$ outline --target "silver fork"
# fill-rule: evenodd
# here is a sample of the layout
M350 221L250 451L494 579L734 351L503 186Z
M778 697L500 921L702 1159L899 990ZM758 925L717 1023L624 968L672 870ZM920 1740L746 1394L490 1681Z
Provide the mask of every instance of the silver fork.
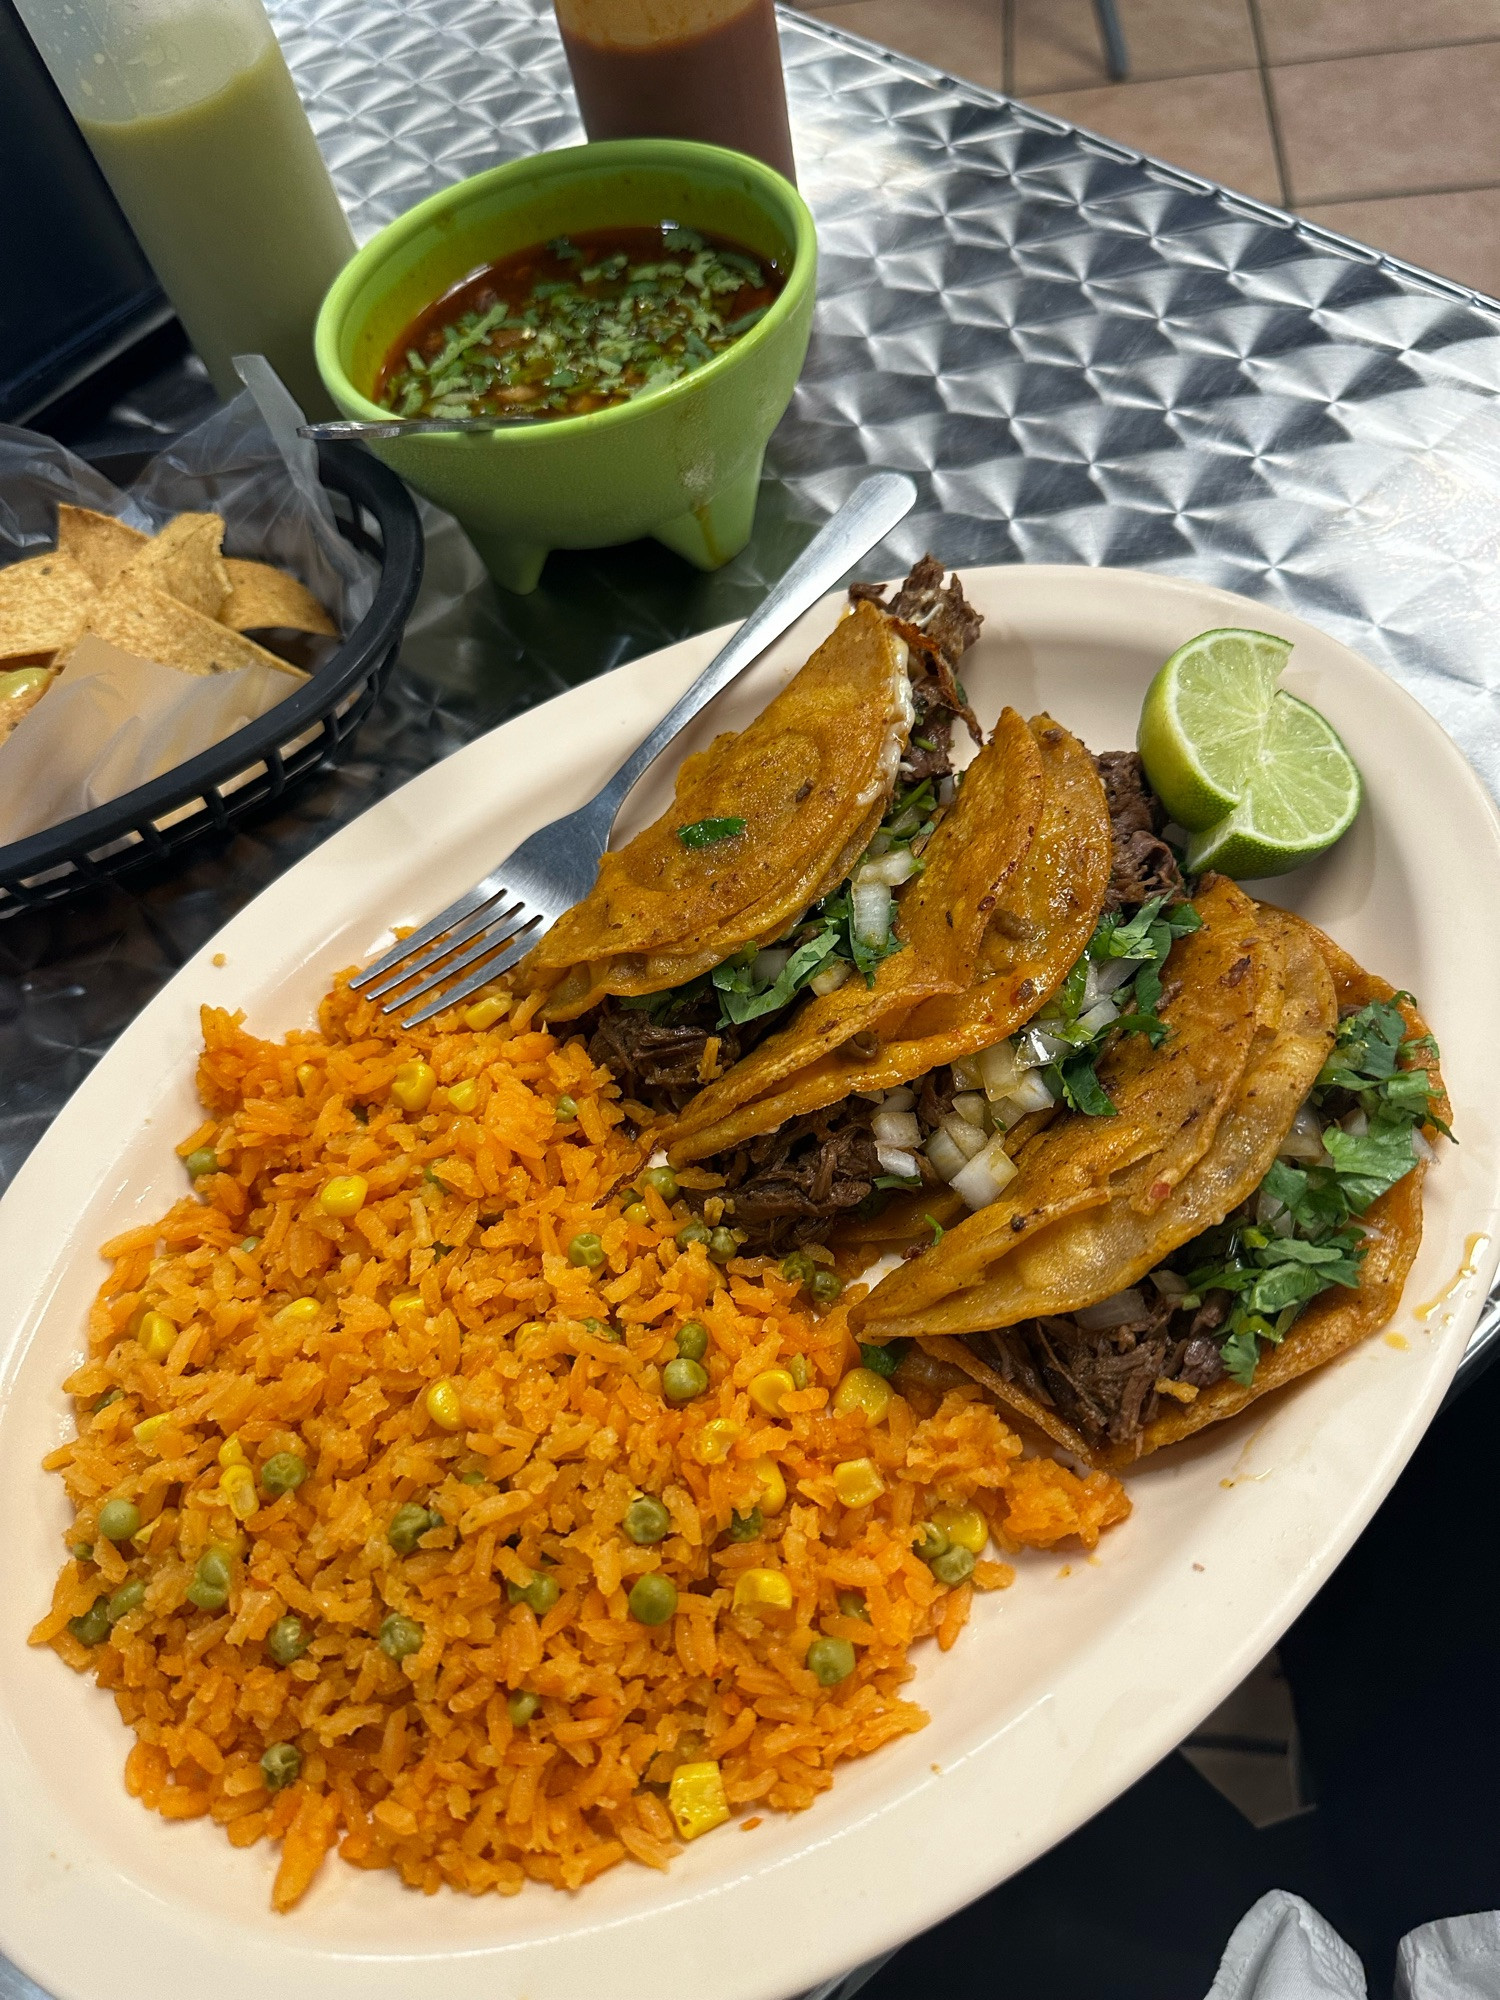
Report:
M532 834L513 854L436 916L400 941L349 983L372 998L385 997L381 1011L389 1014L437 993L402 1023L414 1028L505 972L564 913L591 890L616 818L634 784L691 719L823 595L906 515L917 498L915 485L902 474L881 474L864 481L807 546L766 598L640 746L587 804Z

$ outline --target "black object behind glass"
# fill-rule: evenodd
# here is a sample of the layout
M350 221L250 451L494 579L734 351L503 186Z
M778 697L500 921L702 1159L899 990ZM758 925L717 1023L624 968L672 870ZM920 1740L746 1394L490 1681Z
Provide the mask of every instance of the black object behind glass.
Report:
M85 375L170 315L155 277L10 1L0 0L0 271L0 421L20 422L80 381Z

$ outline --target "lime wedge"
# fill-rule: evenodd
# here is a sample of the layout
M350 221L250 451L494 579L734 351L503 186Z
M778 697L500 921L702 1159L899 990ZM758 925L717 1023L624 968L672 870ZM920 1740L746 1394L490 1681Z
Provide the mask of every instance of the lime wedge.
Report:
M1234 810L1207 830L1195 833L1187 845L1186 864L1191 873L1213 869L1238 879L1278 875L1296 867L1330 847L1351 826L1361 803L1362 786L1359 771L1333 728L1318 711L1284 691L1277 693L1267 714L1260 757Z
M1203 633L1177 650L1157 673L1145 698L1137 739L1151 785L1175 822L1189 831L1204 831L1234 811L1261 756L1267 717L1276 696L1276 684L1290 652L1290 642L1265 633L1221 627Z

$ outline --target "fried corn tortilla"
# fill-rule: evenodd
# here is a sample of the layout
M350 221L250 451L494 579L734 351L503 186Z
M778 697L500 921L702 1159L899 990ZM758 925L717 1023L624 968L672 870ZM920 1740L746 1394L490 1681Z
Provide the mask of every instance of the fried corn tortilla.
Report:
M1421 1161L1372 1204L1361 1217L1366 1248L1357 1289L1333 1287L1309 1302L1281 1343L1264 1351L1248 1386L1226 1378L1201 1391L1193 1402L1154 1419L1142 1433L1139 1454L1110 1453L1106 1462L1119 1465L1178 1441L1239 1411L1251 1402L1339 1356L1388 1323L1395 1312L1422 1238L1422 1185L1427 1165ZM1396 991L1384 980L1364 970L1325 934L1303 923L1330 977L1340 1014L1375 1001L1396 1001ZM1427 1037L1428 1027L1414 1005L1404 997L1397 1002L1411 1037ZM1435 1060L1426 1064L1435 1094L1437 1114L1447 1123L1450 1109Z
M842 880L877 828L892 792L913 716L906 647L882 613L862 603L847 615L772 703L740 733L722 736L682 766L669 810L621 849L604 856L594 890L563 917L517 968L511 982L519 991L543 993L547 1019L573 1019L608 994L628 995L665 990L709 969L746 944L768 943ZM744 830L700 846L683 841L679 830L722 820L744 822Z
M1285 982L1284 955L1258 921L1254 903L1225 878L1209 878L1195 901L1203 926L1177 942L1167 962L1160 1016L1170 1032L1158 1050L1141 1034L1115 1041L1098 1066L1099 1080L1116 1106L1116 1116L1057 1118L1019 1151L1016 1176L998 1199L946 1233L940 1245L891 1274L851 1314L851 1324L872 1337L956 1333L992 1328L1029 1315L1029 1306L1009 1314L1011 1304L1036 1289L1065 1287L1073 1250L1093 1223L1079 1220L1119 1199L1151 1218L1206 1150L1245 1073L1258 1035L1279 1019Z
M901 898L897 927L907 947L877 967L873 989L853 979L832 994L806 1003L791 1022L698 1096L664 1137L675 1163L703 1159L856 1093L894 1087L1001 1038L1043 1006L1083 949L1097 920L1109 872L1109 819L1093 760L1074 736L1044 715L1024 726L1013 710L1005 710L989 745L971 762L956 800L925 853L926 871Z
M211 674L258 663L302 680L301 672L273 654L136 576L122 572L107 591L98 594L90 605L85 628L141 658L153 659L191 674Z
M71 556L59 550L22 560L0 570L0 666L11 667L65 650L81 633L96 592L88 572Z
M216 620L230 593L230 578L221 553L224 525L222 518L212 513L182 513L170 521L157 535L145 541L107 586L118 598L125 595L128 584L136 582L168 596L209 620Z
M115 576L150 539L147 535L113 516L63 503L58 507L58 549L80 564L98 590L104 590Z
M228 595L217 611L218 621L235 631L276 630L305 632L337 638L338 629L324 607L298 579L267 564L226 557L223 564L228 578Z

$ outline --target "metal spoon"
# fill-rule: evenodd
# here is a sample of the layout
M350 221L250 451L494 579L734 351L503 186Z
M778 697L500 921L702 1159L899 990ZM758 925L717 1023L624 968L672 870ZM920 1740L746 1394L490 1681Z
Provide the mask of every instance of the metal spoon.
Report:
M299 436L315 441L393 440L404 436L449 433L489 433L512 425L545 421L541 416L517 413L513 415L472 418L439 418L391 419L387 421L340 420L301 425L298 429Z

